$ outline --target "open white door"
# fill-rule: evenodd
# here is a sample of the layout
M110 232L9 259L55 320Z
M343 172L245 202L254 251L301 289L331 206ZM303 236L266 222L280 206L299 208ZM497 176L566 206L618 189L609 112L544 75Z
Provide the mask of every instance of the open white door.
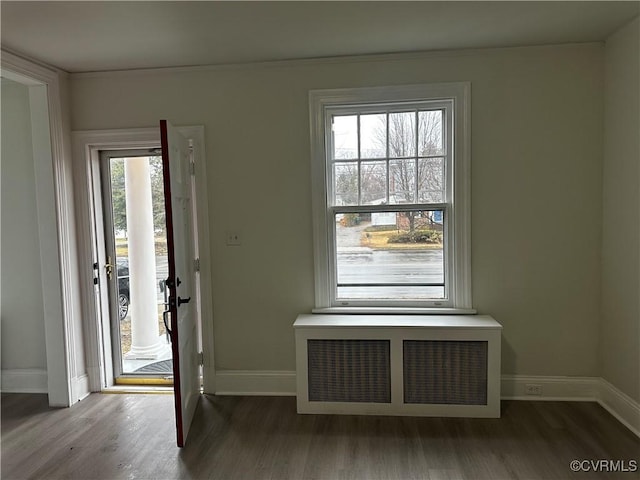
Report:
M168 310L164 313L170 315L170 333L172 344L177 442L179 447L184 447L200 394L199 367L197 347L197 323L195 303L193 248L191 213L190 161L191 154L188 142L182 135L165 120L160 121L167 234L168 260L168 278L166 284L169 291Z

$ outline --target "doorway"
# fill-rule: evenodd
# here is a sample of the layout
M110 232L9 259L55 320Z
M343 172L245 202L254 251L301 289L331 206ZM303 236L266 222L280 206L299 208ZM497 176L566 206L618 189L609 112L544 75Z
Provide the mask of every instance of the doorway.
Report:
M105 130L77 131L72 134L78 197L79 215L82 224L79 255L83 284L93 286L82 291L87 319L93 319L84 323L86 356L88 369L89 387L94 393L111 389L119 390L113 380L118 377L114 368L110 311L116 307L110 297L105 265L107 261L104 221L104 204L102 190L101 153L106 151L129 155L134 151L157 157L160 153L157 148L161 143L160 129L155 127L121 130ZM201 365L203 389L208 393L214 393L216 376L214 353L211 255L209 229L209 203L208 199L204 126L184 126L177 130L189 140L192 150L192 163L186 174L190 177L192 191L193 247L194 285L197 301L190 304L197 309L198 335L197 341L199 353L195 356ZM144 383L141 377L119 375L120 383ZM135 387L134 391L155 391L157 387L151 389Z
M99 169L101 196L96 199L96 210L102 210L103 245L99 245L98 250L104 250L104 265L98 265L98 271L106 277L107 295L102 310L102 319L109 327L102 329L110 335L104 350L106 355L111 355L115 384L173 384L172 352L168 321L168 292L164 282L168 275L165 212L162 161L158 147L149 149L100 151Z
M2 390L47 392L50 406L65 407L72 405L90 393L82 346L75 340L82 328L78 293L81 289L76 269L74 209L72 200L71 160L64 150L64 133L61 104L61 78L56 71L4 51L0 60L0 76L23 90L26 108L22 119L6 110L4 99L2 113L11 115L3 125L3 158L7 146L19 142L24 156L11 153L12 158L21 162L15 168L31 170L6 177L3 163L3 196L7 180L22 198L28 191L19 184L25 180L35 186L30 195L31 213L19 215L13 223L4 206L12 210L13 215L28 206L16 196L3 204L2 249L12 245L5 241L5 234L16 233L14 247L8 255L3 255L2 274L10 276L12 286L19 289L4 292L4 287L10 283L3 281L3 297L11 297L7 302L2 301L3 361ZM17 233L26 218L34 218L34 212L37 216L36 225L31 224L31 234ZM28 268L33 289L23 283ZM40 298L33 299L33 305L20 301L33 295ZM35 355L20 347L28 344ZM15 137L4 124L17 130ZM12 350L12 361L4 361ZM47 314L34 314L33 308ZM15 265L4 265L4 259Z

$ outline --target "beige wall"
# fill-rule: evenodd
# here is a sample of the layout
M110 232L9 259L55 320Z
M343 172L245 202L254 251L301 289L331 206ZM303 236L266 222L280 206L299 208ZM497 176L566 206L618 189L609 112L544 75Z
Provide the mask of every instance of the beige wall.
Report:
M600 261L602 181L603 46L589 45L490 50L376 58L216 68L181 71L72 75L72 130L154 126L163 117L178 125L205 124L213 278L215 352L218 369L295 370L292 322L298 313L309 312L313 305L313 273L308 95L309 89L457 81L472 81L472 253L474 304L480 313L491 314L504 325L503 373L551 375L596 375L600 309ZM242 247L225 247L225 232L232 230L242 233Z
M2 181L1 186L1 307L2 363L2 370L31 369L47 370L46 356L42 278L36 196L36 181L35 177L29 87L3 78L1 84L2 117L1 140Z
M605 122L603 180L602 312L601 342L602 377L640 403L640 138L640 80L639 69L640 21L637 17L633 22L620 29L607 40L605 51Z

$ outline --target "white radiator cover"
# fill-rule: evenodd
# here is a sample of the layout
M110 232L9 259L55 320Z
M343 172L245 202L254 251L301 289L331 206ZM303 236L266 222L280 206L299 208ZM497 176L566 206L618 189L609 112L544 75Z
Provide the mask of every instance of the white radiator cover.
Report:
M296 340L297 390L297 413L334 414L352 414L499 418L500 414L500 381L501 325L490 316L480 315L366 315L300 314L294 324Z

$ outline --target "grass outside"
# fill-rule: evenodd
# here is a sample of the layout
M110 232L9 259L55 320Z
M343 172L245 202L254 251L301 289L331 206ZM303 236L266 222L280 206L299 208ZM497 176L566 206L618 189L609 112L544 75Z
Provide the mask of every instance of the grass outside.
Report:
M423 250L442 249L442 244L424 243L388 243L388 240L391 235L398 233L397 229L385 230L379 230L374 228L362 230L360 241L361 246L371 248L375 250Z
M124 257L128 257L128 240L125 238L116 238L115 242L116 244L116 256L120 258ZM165 237L155 237L155 254L158 255L167 254L167 242Z

